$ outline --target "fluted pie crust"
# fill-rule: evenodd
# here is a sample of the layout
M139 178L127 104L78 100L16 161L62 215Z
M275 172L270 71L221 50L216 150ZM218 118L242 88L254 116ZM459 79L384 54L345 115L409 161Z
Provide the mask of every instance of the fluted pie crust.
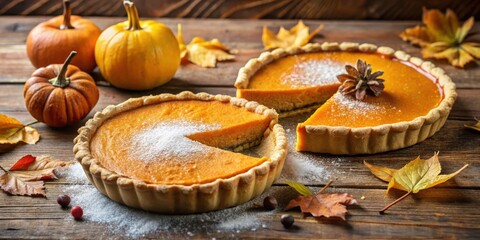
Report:
M167 94L130 99L118 105L106 107L103 111L99 112L82 127L78 130L79 134L74 141L74 151L76 160L80 162L89 180L99 191L113 200L131 207L162 213L177 214L206 212L231 207L244 203L259 195L271 186L274 181L280 176L286 156L287 144L284 129L277 123L278 117L275 111L255 102L251 102L241 99L223 95L211 95L204 93L194 94L190 92L183 92L177 95ZM185 100L195 100L209 102L215 101L228 104L240 108L246 109L250 112L271 118L270 123L263 135L263 139L257 148L257 152L268 159L264 162L246 171L227 178L219 178L211 182L191 184L192 185L150 183L113 172L105 167L92 155L91 142L97 130L108 120L120 114L128 114L128 111L169 101L183 101ZM240 146L234 146L237 151L250 147L251 143L245 143Z
M320 44L316 43L297 48L277 49L271 52L264 52L257 58L249 60L245 66L240 69L235 85L237 89L237 96L242 96L249 85L250 81L255 74L264 67L277 60L285 57L304 53L333 52L337 51L348 52L373 53L407 62L423 70L433 76L443 91L443 97L438 105L430 110L426 115L419 116L410 121L404 121L365 127L354 127L319 125L305 125L300 123L297 128L297 150L323 153L352 155L357 154L369 154L394 150L410 146L422 141L436 133L444 124L456 99L455 85L449 76L445 74L444 70L427 61L409 55L403 51L396 51L389 47L378 47L372 44L344 43L326 43ZM295 115L309 110L300 108L281 113L280 117ZM278 106L268 106L274 108L281 107L281 102L277 100ZM264 93L267 98L269 93Z

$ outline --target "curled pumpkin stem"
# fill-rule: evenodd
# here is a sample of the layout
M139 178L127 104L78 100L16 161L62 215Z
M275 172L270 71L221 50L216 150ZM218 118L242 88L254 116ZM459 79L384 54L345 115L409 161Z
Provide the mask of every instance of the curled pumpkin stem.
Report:
M133 2L129 1L130 0L126 0L122 3L124 3L124 6L127 12L128 20L128 24L127 29L133 31L142 29L140 23L138 12L136 7Z
M68 69L68 67L73 58L77 53L76 51L72 51L65 61L59 73L58 73L57 77L54 78L49 80L50 84L51 82L54 86L63 88L69 85L70 81L70 80L67 76L66 78L66 73Z
M60 29L64 30L65 29L74 29L74 28L71 23L71 16L72 12L71 8L71 4L70 0L64 0L63 3L63 22L61 26L60 25Z

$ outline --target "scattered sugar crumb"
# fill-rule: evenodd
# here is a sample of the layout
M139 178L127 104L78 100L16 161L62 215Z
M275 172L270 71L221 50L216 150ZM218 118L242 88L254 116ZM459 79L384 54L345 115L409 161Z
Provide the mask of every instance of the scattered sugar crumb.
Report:
M297 115L286 121L281 118L281 124L285 127L289 150L280 180L289 180L298 181L304 183L324 183L331 179L331 176L338 174L335 169L342 163L343 159L336 157L326 157L317 153L299 152L295 150L296 142L296 123L305 120L298 117ZM326 166L333 166L328 168L328 172Z

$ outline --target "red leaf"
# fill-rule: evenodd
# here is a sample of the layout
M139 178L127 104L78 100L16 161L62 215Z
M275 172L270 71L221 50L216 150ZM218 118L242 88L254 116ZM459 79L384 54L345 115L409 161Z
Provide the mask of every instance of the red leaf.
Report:
M29 165L35 161L36 159L37 158L31 155L26 155L23 157L14 164L9 170L11 171L20 170L24 170L28 169Z
M49 180L56 179L55 172L57 168L66 166L72 164L72 162L65 162L54 159L49 156L39 156L38 158L31 155L27 155L23 157L12 166L9 171L4 170L6 173L0 176L0 188L6 192L13 195L31 196L35 197L37 196L46 197L44 182L40 180Z

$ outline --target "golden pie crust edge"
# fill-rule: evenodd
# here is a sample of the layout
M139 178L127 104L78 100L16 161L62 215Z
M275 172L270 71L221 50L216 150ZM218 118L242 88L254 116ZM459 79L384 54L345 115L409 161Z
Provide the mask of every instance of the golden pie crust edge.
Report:
M162 213L179 214L205 212L231 207L244 203L259 195L269 188L280 175L282 170L287 153L287 142L285 132L282 126L278 124L278 116L275 111L257 103L238 98L222 95L212 95L205 93L194 94L190 92L183 92L176 95L170 94L163 94L138 98L133 98L114 106L112 105L97 113L82 127L78 130L79 134L74 140L75 144L73 150L76 160L80 162L90 182L103 194L115 201L134 208L138 208L149 211ZM271 135L274 142L268 161L252 168L248 171L226 179L219 179L209 183L189 185L174 185L152 184L120 175L102 167L96 159L91 155L90 146L90 141L97 129L107 119L123 112L156 103L177 100L188 100L219 101L241 107L253 112L271 117L270 128L265 132L265 136Z
M277 49L271 52L264 52L257 58L249 60L245 66L240 69L235 84L236 89L247 89L250 79L259 69L273 61L286 56L304 53L328 51L336 51L359 52L376 53L409 62L429 73L438 80L439 85L443 88L444 97L437 107L430 110L426 115L418 117L411 121L400 122L391 124L385 124L373 127L366 127L358 128L317 125L307 125L304 129L305 140L309 143L299 150L297 145L297 151L305 151L346 155L379 153L399 149L410 146L422 141L436 133L445 123L457 96L455 84L442 68L436 67L431 61L425 61L421 58L413 57L401 50L395 50L389 47L379 47L373 44L366 43L362 44L347 42L340 43L332 42L326 42L321 44L317 43L308 44L302 47L282 49ZM295 115L295 111L290 114L281 115L281 117ZM297 143L299 137L297 127Z

